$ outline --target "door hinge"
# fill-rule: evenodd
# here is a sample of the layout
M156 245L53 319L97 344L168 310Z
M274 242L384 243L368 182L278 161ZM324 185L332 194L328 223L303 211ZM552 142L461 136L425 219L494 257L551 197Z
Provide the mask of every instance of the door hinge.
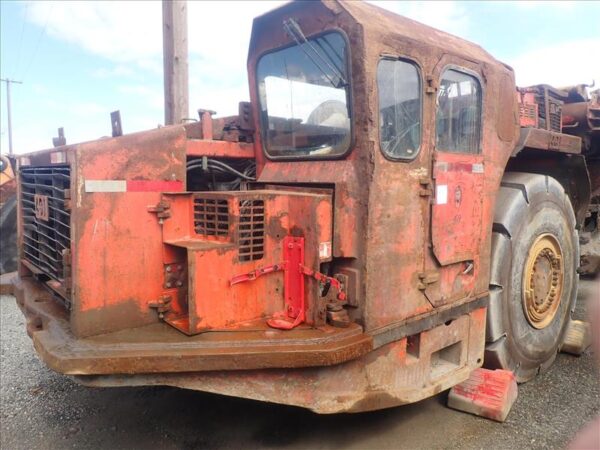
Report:
M438 85L435 79L432 75L428 75L426 78L426 86L425 90L426 94L435 94L438 89Z
M159 222L162 226L164 219L171 217L170 205L166 200L161 200L157 205L148 207L148 211L156 214Z
M439 281L439 272L435 272L431 271L433 272L422 272L418 274L419 282L417 286L419 290L425 290L429 284L433 284Z
M419 190L419 195L422 197L426 197L431 196L433 195L432 182L430 179L426 178L421 178L418 183L422 186Z

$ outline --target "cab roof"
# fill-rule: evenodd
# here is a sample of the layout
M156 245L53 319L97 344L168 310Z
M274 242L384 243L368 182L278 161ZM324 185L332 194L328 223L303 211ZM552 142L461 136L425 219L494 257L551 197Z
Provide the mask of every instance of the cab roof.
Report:
M503 66L513 71L510 67L496 59L479 45L379 7L364 1L351 1L329 0L309 1L295 0L257 17L254 21L253 35L265 25L273 16L303 8L313 8L319 4L337 15L344 11L351 17L356 24L361 26L365 35L366 46L370 41L381 42L391 42L400 40L417 42L447 53L452 53L475 62L481 62Z

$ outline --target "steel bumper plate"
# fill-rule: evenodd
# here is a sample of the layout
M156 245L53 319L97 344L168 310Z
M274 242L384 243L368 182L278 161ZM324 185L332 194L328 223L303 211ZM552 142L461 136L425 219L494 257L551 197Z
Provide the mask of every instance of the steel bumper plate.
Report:
M322 327L317 329L300 327L289 331L274 330L257 322L238 330L209 332L190 337L161 322L145 326L79 339L71 332L68 311L53 298L51 293L33 278L24 277L16 280L14 289L18 304L27 319L27 330L40 357L50 368L60 373L71 375L92 375L187 372L328 366L355 359L368 353L373 347L373 338L363 333L359 325L353 324L347 328Z

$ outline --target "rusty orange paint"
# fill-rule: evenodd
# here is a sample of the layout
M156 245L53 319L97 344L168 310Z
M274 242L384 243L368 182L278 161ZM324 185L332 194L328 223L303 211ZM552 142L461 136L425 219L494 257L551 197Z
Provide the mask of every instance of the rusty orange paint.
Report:
M246 326L253 326L251 322L269 317L284 308L283 272L276 272L247 283L231 285L230 280L237 275L254 271L262 267L281 263L283 259L283 239L288 235L303 236L306 242L305 264L317 271L320 263L318 250L320 242L331 242L331 227L332 208L330 195L266 190L255 190L242 193L171 194L163 196L161 202L169 206L170 216L164 223L163 240L168 246L180 248L183 253L182 263L189 267L186 283L188 296L180 298L185 305L178 304L176 310L166 314L166 320L189 334L218 329L233 329ZM241 261L239 257L239 237L235 231L240 221L241 202L254 200L263 201L265 214L264 256L257 260ZM194 200L198 196L207 199L221 200L227 203L230 213L230 222L226 237L206 236L195 231L193 222ZM324 321L318 318L318 297L317 284L307 279L306 285L308 312L306 321L309 325ZM188 317L182 321L182 313ZM185 331L178 324L185 326Z
M254 145L252 144L238 142L218 141L209 141L198 139L189 139L186 143L186 155L191 156L224 157L229 158L254 158Z
M56 321L59 334L33 332L34 341L52 368L83 377L83 383L102 385L132 384L135 380L122 374L133 374L140 383L172 385L303 406L321 412L362 411L418 401L467 378L471 370L481 365L485 340L486 297L488 293L492 223L495 199L503 172L520 135L512 70L475 45L361 2L327 2L293 2L255 19L247 62L254 132L237 141L224 131L231 118L190 126L172 126L139 134L75 145L29 155L28 164L51 165L53 152L64 152L72 174L72 280L63 280L73 287L70 320L31 301L38 285L31 267L22 266L20 300L27 315ZM347 154L335 160L272 161L263 153L256 72L257 61L265 53L292 43L280 24L292 16L309 37L336 28L349 41L352 109L352 142ZM413 60L423 76L421 149L413 160L400 162L387 159L380 148L376 68L382 55ZM435 147L436 82L446 67L463 67L483 82L481 153L474 155L449 154ZM305 277L306 322L290 331L270 330L266 321L285 307L283 272L279 270L233 286L232 278L283 262L282 244L287 236L304 238L306 268L345 280L349 302L339 306L316 280ZM217 192L86 192L86 180L109 181L189 182L185 162L202 157L256 160L258 179L244 190ZM243 259L241 229L243 202L264 202L264 233L256 259ZM334 327L327 319L327 303L348 312L349 328ZM196 200L226 208L226 220L196 209ZM431 368L441 351L448 359L447 371ZM102 356L89 356L81 343L83 339ZM208 214L211 225L198 225L196 217ZM419 349L407 348L407 342L419 342ZM496 108L500 97L505 108Z

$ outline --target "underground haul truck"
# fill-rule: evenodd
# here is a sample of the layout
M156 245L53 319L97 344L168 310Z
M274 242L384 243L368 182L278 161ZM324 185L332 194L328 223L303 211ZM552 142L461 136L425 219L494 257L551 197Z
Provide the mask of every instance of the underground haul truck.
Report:
M39 357L51 368L91 387L166 385L299 406L323 413L367 411L415 402L463 382L480 366L509 369L521 383L550 367L564 340L576 297L580 259L580 234L588 247L597 245L600 178L600 106L596 95L589 99L584 85L558 89L545 85L516 88L513 70L476 45L365 3L328 1L289 3L254 20L247 64L251 102L240 102L238 116L213 119L211 110L199 110L199 121L36 152L18 157L19 268L14 291ZM588 254L585 264L594 265L596 255Z

